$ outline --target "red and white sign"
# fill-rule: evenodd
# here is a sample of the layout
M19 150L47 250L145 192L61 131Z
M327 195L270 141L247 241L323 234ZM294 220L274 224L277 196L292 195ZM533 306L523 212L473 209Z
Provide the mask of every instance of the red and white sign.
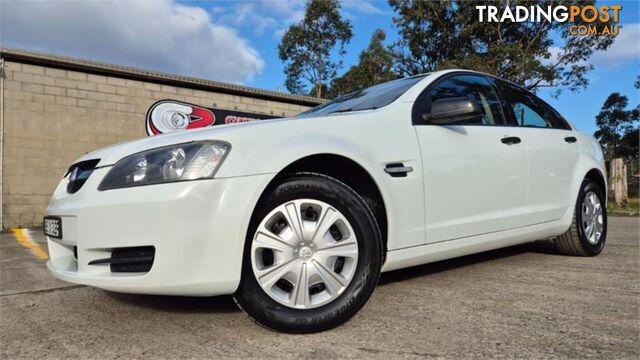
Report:
M205 127L226 124L232 124L274 118L274 116L211 108L207 108L175 100L160 100L152 105L147 113L146 120L146 131L149 136ZM216 118L225 120L216 123Z
M201 128L213 125L215 122L215 115L208 109L193 105L172 100L162 100L152 105L147 114L146 125L147 135L155 135L174 132L189 129Z

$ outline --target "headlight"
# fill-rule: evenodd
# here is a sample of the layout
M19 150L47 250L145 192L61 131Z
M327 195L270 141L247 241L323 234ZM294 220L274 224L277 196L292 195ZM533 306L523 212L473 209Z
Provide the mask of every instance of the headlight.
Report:
M129 156L118 161L104 178L98 188L100 191L105 190L163 183L212 178L228 153L231 146L227 143L219 141L203 141L174 145L150 150Z

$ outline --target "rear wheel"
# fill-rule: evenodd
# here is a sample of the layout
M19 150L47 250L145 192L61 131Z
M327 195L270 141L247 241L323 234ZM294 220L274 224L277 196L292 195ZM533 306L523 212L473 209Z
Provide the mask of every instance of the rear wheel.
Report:
M286 179L272 189L259 204L254 213L247 236L241 284L234 297L241 308L262 325L282 331L299 333L322 331L336 326L346 321L360 309L371 295L379 277L382 253L381 238L374 216L360 196L344 184L332 178L317 174L303 173Z
M584 179L577 200L572 224L566 232L553 240L559 252L567 255L578 256L594 256L599 254L602 250L606 241L607 229L606 199L604 194L604 190L599 187L597 183L589 179Z

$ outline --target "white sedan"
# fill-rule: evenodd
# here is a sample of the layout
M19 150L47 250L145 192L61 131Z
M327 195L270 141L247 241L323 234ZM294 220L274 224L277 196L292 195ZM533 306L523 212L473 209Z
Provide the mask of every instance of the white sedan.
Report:
M405 78L356 91L291 118L215 127L167 134L111 146L86 155L73 164L55 191L44 221L50 255L47 267L56 278L118 292L202 296L232 294L238 305L261 325L287 332L313 332L331 328L345 322L363 306L372 293L382 272L553 237L561 253L579 256L596 256L603 248L607 232L605 171L601 147L593 137L576 131L557 111L528 91L501 79L475 72L451 70Z

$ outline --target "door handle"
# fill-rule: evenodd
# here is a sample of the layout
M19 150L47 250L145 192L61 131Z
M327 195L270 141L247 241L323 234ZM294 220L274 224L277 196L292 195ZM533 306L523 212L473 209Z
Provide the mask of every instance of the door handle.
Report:
M521 140L519 137L511 136L509 137L505 137L501 139L501 142L505 144L510 145L517 144L521 142Z
M392 163L386 165L384 171L388 174L393 177L406 177L408 173L409 172L413 171L413 168L409 166L404 166L404 164L400 163Z
M570 143L575 143L577 142L577 138L572 136L568 136L570 137L565 137L564 140L565 142Z

